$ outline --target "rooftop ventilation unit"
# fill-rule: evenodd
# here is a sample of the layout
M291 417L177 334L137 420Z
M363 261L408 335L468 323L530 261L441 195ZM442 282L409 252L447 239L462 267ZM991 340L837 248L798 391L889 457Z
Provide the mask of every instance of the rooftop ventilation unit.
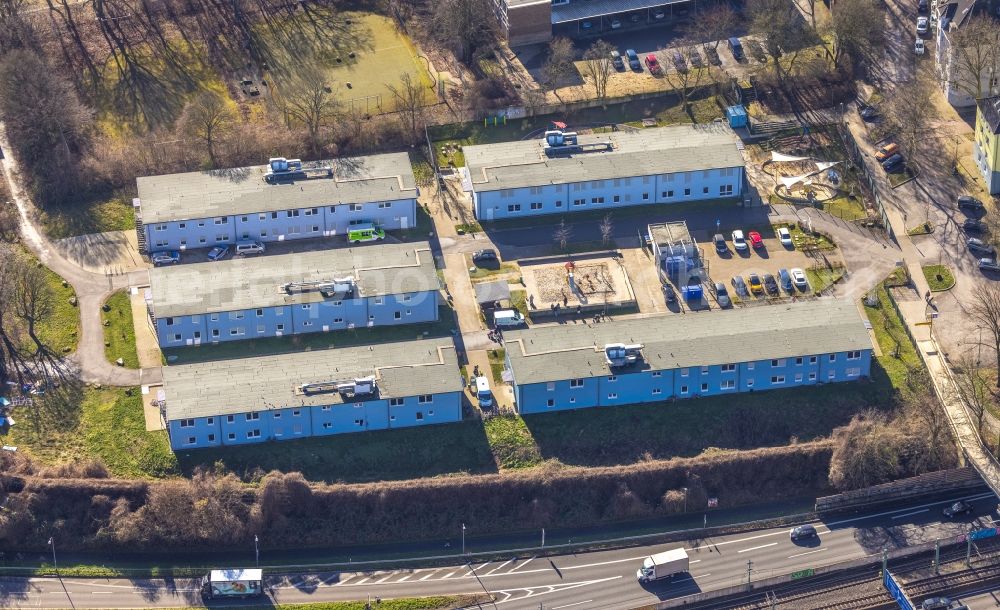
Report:
M609 151L613 149L610 141L606 142L596 142L588 144L578 144L578 134L575 132L564 132L560 130L550 130L545 132L545 143L544 152L549 156L568 155L574 153Z
M355 279L350 276L342 278L336 278L332 280L323 280L296 282L290 282L283 285L282 287L285 292L291 294L313 292L320 292L325 296L330 296L336 294L349 294L353 293L355 286Z
M326 393L338 393L350 397L354 397L374 394L377 389L376 381L374 376L370 376L346 381L333 381L302 384L297 390L296 394L312 395Z
M333 168L329 166L303 167L301 159L287 159L283 157L277 157L275 158L270 158L268 164L268 170L265 176L265 181L272 183L287 179L300 178L323 177L333 177Z
M633 364L642 358L641 351L644 345L638 344L627 345L620 343L606 344L604 348L607 363L612 367L619 367Z

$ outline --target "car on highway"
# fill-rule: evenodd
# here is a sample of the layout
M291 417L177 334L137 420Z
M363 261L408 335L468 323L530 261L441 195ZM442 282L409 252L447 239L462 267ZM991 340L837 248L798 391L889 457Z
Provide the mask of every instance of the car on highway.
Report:
M731 307L732 303L725 285L721 282L715 282L714 286L716 295L716 299L721 308Z
M724 237L721 233L718 233L713 236L712 240L714 244L717 253L722 254L728 253L728 245Z
M181 255L179 251L169 251L167 252L161 252L153 254L151 258L153 265L158 266L171 264L175 264L180 261Z
M484 249L476 251L472 255L473 262L477 264L497 262L499 260L496 251L491 249Z
M626 55L627 61L630 67L633 71L640 72L642 71L642 65L640 61L636 51L633 49L626 49Z
M978 262L978 267L981 271L985 272L989 272L993 273L1000 272L1000 262L999 262L992 258L981 258Z
M802 268L792 268L790 271L793 283L798 289L805 291L809 289L808 280Z
M962 226L963 230L968 233L982 233L986 231L987 227L980 219L969 218L963 221Z
M731 238L733 242L734 248L738 251L746 251L748 247L746 240L742 231L740 230L736 230L732 232Z
M745 297L750 295L749 290L745 281L742 276L734 276L731 280L731 284L732 284L737 295Z
M935 597L927 598L921 603L920 608L922 610L941 610L950 608L952 602L949 597L937 596Z
M654 53L649 53L645 58L645 62L646 66L650 73L654 75L658 75L662 74L662 70L660 65Z
M780 294L779 286L775 276L769 273L765 273L763 277L763 281L764 285L766 291L769 295L776 296Z
M653 19L656 20L662 20L666 17L666 13L663 9L659 9L654 11L653 15Z
M928 17L921 16L917 18L916 29L916 33L919 35L923 35L928 33L929 29L929 21Z
M796 541L806 539L811 539L819 536L815 527L810 524L804 524L806 525L797 526L791 529L789 534L792 541Z
M969 238L966 243L969 250L973 253L979 255L995 255L995 249L993 245L985 242L981 239L977 238Z
M223 259L229 254L229 250L228 246L217 246L212 248L209 252L207 256L208 260L213 261L218 261Z
M781 245L787 248L793 248L794 246L792 238L790 231L787 227L779 227L777 230L777 234L779 241Z
M610 21L610 26L612 30L618 29L621 28L622 24L621 20L617 18L615 18Z
M762 238L759 232L755 231L750 231L747 236L749 242L753 248L758 249L763 248L764 246Z
M948 518L953 518L957 516L970 514L973 510L973 506L968 502L962 500L954 503L943 509L942 514Z
M978 211L986 209L983 202L974 197L965 195L957 198L957 204L960 209L968 209Z
M750 292L755 295L763 295L765 291L764 286L761 280L759 275L755 273L752 273L748 276Z
M586 20L580 23L580 29L584 31L588 31L592 29L593 27L593 22L589 20Z
M621 55L618 50L612 50L610 53L611 62L614 68L619 71L625 71L625 65Z

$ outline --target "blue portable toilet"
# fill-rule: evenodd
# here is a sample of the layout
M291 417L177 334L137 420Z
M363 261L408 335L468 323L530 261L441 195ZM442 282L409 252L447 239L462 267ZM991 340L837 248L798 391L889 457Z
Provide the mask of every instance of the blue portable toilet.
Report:
M668 256L663 259L663 266L666 272L669 277L678 277L685 268L685 258L682 256Z
M726 111L727 116L731 128L736 128L747 127L748 123L748 116L745 108L741 105L735 105L727 108Z
M690 285L682 287L681 291L685 300L689 302L700 302L703 298L703 287L699 284L694 285Z

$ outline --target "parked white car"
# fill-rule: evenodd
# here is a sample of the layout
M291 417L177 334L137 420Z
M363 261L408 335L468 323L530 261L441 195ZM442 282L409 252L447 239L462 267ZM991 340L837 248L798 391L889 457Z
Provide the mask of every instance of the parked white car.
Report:
M925 52L925 44L923 39L917 38L915 42L914 50L917 55L923 55Z
M739 251L744 251L748 249L748 245L742 230L736 230L732 232L732 238L733 244L735 249Z
M780 227L777 231L778 238L782 246L789 248L793 248L793 242L791 234L787 227Z
M922 16L918 17L916 27L916 33L919 35L923 35L928 33L929 29L929 18Z
M806 291L809 287L806 275L801 268L792 268L790 272L793 284L802 291Z

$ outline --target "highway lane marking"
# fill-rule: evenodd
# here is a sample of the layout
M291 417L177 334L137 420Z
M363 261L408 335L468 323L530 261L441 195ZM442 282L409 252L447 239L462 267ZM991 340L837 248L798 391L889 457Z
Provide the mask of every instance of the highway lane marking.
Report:
M825 551L829 549L829 547L826 547L814 550L793 555L787 557L790 559Z
M689 562L689 564L694 564L698 563L702 561L701 559L697 559Z
M486 572L485 576L488 576L493 573L508 565L514 561L514 558L511 559L498 566L487 573Z
M777 545L777 542L767 544L740 550L736 551L739 553L742 553L761 549L766 548Z
M536 558L538 556L532 556L532 557L519 564L507 572L506 574L511 574L523 567Z
M354 583L352 583L352 586L356 585L360 585L365 583L372 579L370 578L372 577L367 577L362 580L358 582Z
M452 571L454 572L449 572L449 573L442 577L442 580L449 578L454 574L457 572Z
M429 573L425 576L419 579L419 581L423 581L428 579L434 575L436 571L436 570Z
M486 562L474 568L471 568L462 578L473 576L476 572L477 571L488 565L489 565L490 562Z
M929 508L925 508L923 509L898 515L892 516L891 519L898 519L923 513L929 512Z
M397 581L399 583L401 583L409 579L414 575L412 574L410 574L406 576Z
M567 608L588 603L590 603L594 600L587 600L564 605L552 607L550 610L559 610L563 608Z
M825 524L828 527L874 518L890 515L907 510L932 507L935 506L952 504L955 500L948 500L946 501L941 501L910 507L906 509L901 509L863 516ZM975 496L971 496L959 499L970 501L974 501L996 496L992 493L986 493Z
M696 574L691 574L692 579L695 578L701 578L711 576L711 573L703 573L705 574L700 574L694 575Z

